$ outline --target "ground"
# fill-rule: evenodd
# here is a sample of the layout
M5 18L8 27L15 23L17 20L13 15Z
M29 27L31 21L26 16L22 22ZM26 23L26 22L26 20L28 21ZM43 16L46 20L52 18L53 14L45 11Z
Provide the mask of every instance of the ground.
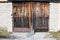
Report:
M50 33L46 32L37 32L32 34L30 33L26 33L28 32L24 33L14 32L12 35L11 33L12 37L10 38L0 39L1 40L56 40L56 38L52 38L48 37L48 34ZM14 39L13 37L14 35Z

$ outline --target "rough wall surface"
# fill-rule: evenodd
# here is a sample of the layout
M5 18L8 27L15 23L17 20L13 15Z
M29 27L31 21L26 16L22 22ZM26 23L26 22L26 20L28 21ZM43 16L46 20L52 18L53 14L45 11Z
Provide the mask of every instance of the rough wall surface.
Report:
M8 1L6 0L0 0L1 1Z
M59 7L59 4L57 3L50 3L50 15L49 26L49 31L58 31L59 27L59 20L58 22L59 18L59 9L58 11Z
M8 31L12 31L12 15L11 17L12 11L12 3L0 3L0 26L5 27L7 27Z

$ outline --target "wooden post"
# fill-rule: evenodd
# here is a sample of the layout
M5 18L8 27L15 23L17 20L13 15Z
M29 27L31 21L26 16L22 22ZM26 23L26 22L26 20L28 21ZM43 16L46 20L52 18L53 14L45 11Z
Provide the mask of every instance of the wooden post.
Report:
M29 8L28 6L29 10L29 26L31 29L31 3L29 3Z

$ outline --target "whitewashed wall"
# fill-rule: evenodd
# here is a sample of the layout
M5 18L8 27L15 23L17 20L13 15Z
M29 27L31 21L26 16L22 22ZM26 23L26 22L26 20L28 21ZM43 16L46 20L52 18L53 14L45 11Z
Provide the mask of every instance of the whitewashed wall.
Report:
M2 26L3 27L7 27L8 31L11 32L12 30L12 15L11 17L12 11L12 3L0 3L0 28Z
M0 3L0 26L4 27L8 27L7 28L9 32L13 31L12 28L13 28L12 25L12 15L11 17L12 11L12 3ZM50 3L50 13L49 26L49 31L56 31L60 30L60 3Z
M59 8L59 4L57 3L50 3L50 15L49 26L49 31L58 31L60 29L59 22L60 24L59 19L60 14L59 11L60 11Z
M58 3L59 7L58 6L59 10L58 8L59 12L59 25L58 30L60 30L60 3Z
M0 0L1 1L8 1L6 0Z

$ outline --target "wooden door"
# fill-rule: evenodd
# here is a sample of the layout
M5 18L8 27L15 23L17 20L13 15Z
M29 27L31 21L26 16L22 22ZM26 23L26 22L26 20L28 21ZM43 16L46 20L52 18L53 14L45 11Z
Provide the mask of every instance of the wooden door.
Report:
M36 31L40 31L38 32L43 31L48 31L49 29L48 25L49 27L48 23L49 25L49 3L47 3L41 2L43 3L39 2L21 2L19 3L13 3L13 31L16 32L27 32L31 31L31 27L32 28Z
M43 3L37 2L39 3L36 2L34 3L32 3L32 8L33 20L33 27L35 31L44 32L48 31L49 29L48 25L49 27L49 3Z
M30 7L30 3L28 2L22 2L18 3L13 3L13 31L16 32L29 32L31 28L30 25L31 27L31 14Z

